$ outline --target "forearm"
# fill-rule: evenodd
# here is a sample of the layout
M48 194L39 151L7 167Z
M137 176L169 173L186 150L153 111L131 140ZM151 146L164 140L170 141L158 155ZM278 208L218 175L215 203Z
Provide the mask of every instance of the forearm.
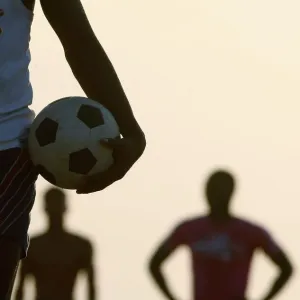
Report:
M41 0L41 5L46 17L59 38L64 49L66 58L74 75L87 96L92 99L98 101L110 110L118 123L123 136L134 134L140 134L143 138L143 134L135 118L128 100L113 66L102 46L99 42L91 27L80 0Z
M167 284L166 280L163 275L160 269L150 269L150 274L151 272L152 277L160 290L165 295L167 299L171 300L175 300L175 296L172 293L170 289Z
M283 273L279 275L275 280L267 294L263 299L264 300L270 300L272 299L281 291L288 281L291 275L291 273L285 274Z
M111 111L120 127L121 133L125 136L133 133L142 135L142 131L135 118L128 100L113 66L101 45L95 40L93 40L84 42L84 48L70 45L65 50L66 57L75 77L88 97L101 103Z
M96 300L96 296L95 279L95 274L94 269L92 263L90 263L86 270L87 272L87 280L88 290L87 288L88 296L87 294L88 298L86 299L91 300Z
M95 289L93 286L90 286L88 292L88 299L91 300L96 300L96 296Z

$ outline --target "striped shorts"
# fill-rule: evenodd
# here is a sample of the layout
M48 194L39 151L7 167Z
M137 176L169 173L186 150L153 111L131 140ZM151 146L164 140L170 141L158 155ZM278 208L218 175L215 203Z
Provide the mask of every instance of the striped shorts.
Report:
M19 243L22 250L22 258L26 257L28 246L29 246L28 231L30 220L30 213L34 203L35 197L35 183L38 175L32 163L26 150L19 148L13 148L6 150L0 151L0 238L7 238L16 242Z

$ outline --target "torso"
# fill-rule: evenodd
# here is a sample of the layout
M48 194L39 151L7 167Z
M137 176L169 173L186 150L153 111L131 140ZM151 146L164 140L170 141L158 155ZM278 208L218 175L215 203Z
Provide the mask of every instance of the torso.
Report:
M31 60L29 49L30 33L33 16L33 12L27 8L33 6L33 1L24 0L26 4L20 0L1 0L0 8L4 12L0 18L0 87L0 150L16 147L21 145L20 140L25 137L26 130L30 125L33 119L34 115L29 107L32 103L32 99L33 95L29 77L29 72L28 68Z
M245 293L250 265L253 254L259 245L260 228L239 219L232 219L227 225L216 225L211 222L209 218L205 217L203 218L195 219L184 223L179 230L181 238L184 240L184 244L188 246L192 254L194 279L194 299L226 300L237 299L243 299Z
M78 274L82 269L86 268L86 264L89 260L91 246L88 240L68 233L64 233L59 237L52 238L50 235L46 234L32 239L30 248L28 253L27 264L31 274L35 280L38 298L39 299L43 299L69 300L73 299L73 291L76 279Z

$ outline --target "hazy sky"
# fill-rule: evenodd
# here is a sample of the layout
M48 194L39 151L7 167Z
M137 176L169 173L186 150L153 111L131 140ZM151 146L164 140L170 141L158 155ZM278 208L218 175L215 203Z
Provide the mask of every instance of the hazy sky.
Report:
M295 264L299 265L300 244L298 234L292 233L300 227L299 215L300 123L299 85L300 71L300 1L223 0L201 1L153 0L148 2L135 0L115 0L105 1L87 0L83 2L94 29L114 64L138 118L148 137L148 147L144 156L126 178L103 192L88 196L77 196L74 192L69 192L70 210L67 223L69 228L91 238L97 247L96 260L102 299L132 299L155 300L162 299L145 272L146 260L158 241L181 219L205 211L201 186L208 173L216 166L229 166L238 178L238 189L234 205L235 211L245 217L266 225L291 256ZM52 101L65 96L84 95L70 72L58 40L46 21L38 4L32 34L32 81L34 88L34 107L37 112ZM184 251L179 251L165 268L180 299L189 299L188 257ZM276 270L259 255L254 264L249 291L250 299L257 299L266 288ZM45 225L39 195L47 185L41 178L38 183L38 195L32 218L31 233L41 232ZM279 299L296 299L300 294L299 276L295 276L291 284ZM77 290L82 295L82 286ZM81 295L77 300L86 300Z

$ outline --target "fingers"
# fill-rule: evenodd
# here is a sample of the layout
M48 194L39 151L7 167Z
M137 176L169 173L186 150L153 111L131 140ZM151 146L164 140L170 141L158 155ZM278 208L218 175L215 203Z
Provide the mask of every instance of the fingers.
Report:
M118 147L122 145L123 145L123 140L119 138L115 139L106 139L100 140L100 144L105 147L107 147L111 149L117 148Z
M88 178L86 183L79 188L77 189L76 193L79 194L87 194L103 190L115 182L123 178L126 172L122 172L119 168L113 165L111 168L106 171L102 173L97 174Z
M120 136L113 138L109 138L101 139L100 142L101 143L109 145L117 145L122 144L123 140Z
M136 160L134 153L132 150L132 147L134 149L128 140L119 138L113 139L106 139L99 141L102 145L109 148L113 150L114 163L109 169L105 171L89 177L87 177L87 182L77 189L76 194L86 194L95 192L103 190L115 182L123 178L128 171Z
M88 194L104 190L106 188L115 182L117 180L108 179L108 177L103 177L103 179L98 178L97 182L90 182L86 185L80 188L75 192L78 194Z

